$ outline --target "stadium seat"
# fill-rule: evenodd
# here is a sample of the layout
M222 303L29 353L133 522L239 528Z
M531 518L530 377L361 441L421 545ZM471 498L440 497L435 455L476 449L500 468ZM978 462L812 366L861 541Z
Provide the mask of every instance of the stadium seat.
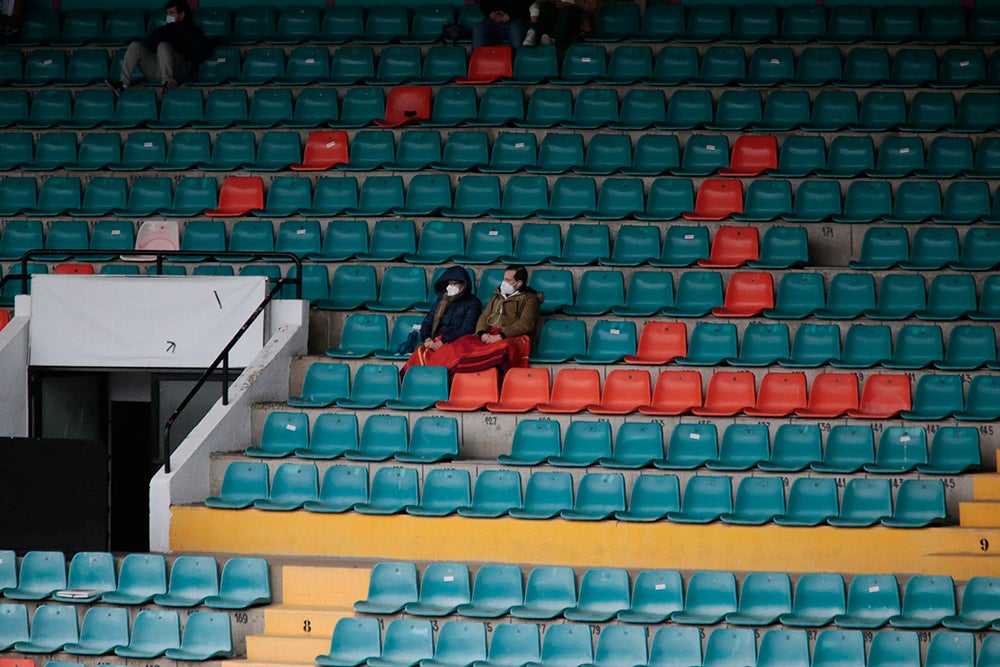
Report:
M277 511L290 511L301 508L305 502L316 501L318 497L319 485L317 466L310 464L289 464L280 465L276 472L267 498L254 501L254 509ZM190 584L179 591L174 590L174 569L171 573L171 586L166 596L155 596L154 601L165 606L183 606L188 607L200 604L209 596L218 594L217 573L211 572L215 579L214 591L210 587L210 583L208 572L203 572L198 576L192 576ZM199 575L197 571L191 575Z
M858 123L858 107L856 94L851 91L821 90L813 100L809 122L801 125L801 129L824 132L836 132ZM834 147L831 143L830 155L834 153ZM828 155L828 168L830 160Z
M61 552L32 550L25 553L21 561L16 585L6 587L1 591L5 597L11 600L41 600L48 597L57 591L66 589L67 578L65 557Z
M782 424L777 430L774 437L769 458L758 463L758 467L762 470L773 472L781 472L800 471L806 469L811 463L819 461L822 457L820 432L817 425L806 425Z
M868 325L860 324L851 326L845 335L843 350L839 357L830 361L830 365L841 368L870 368L893 358L891 332L888 325Z
M370 618L343 618L338 620L334 628L328 653L315 657L316 663L324 667L354 667L364 663L367 659L377 657L381 651L381 640L378 619ZM413 564L391 563L376 563L373 572L383 566L400 566ZM416 573L414 568L413 575L413 596L416 597Z
M858 404L858 380L856 375L848 373L823 373L816 376L809 393L809 400L805 408L798 409L794 411L797 416L816 418L830 418L840 416L853 409L857 409Z
M847 87L866 87L878 84L890 78L890 70L889 55L887 49L878 47L872 48L855 47L847 51L845 58L842 76L837 83Z
M846 613L835 616L833 620L838 627L847 628L870 629L881 627L893 616L900 613L900 594L895 577L891 575L856 575L848 588ZM872 650L877 650L877 640L873 640Z
M640 412L647 415L678 415L688 412L693 408L703 405L701 386L701 375L697 372L690 372L662 371L658 376L654 386L650 405L638 407Z
M548 207L535 211L536 216L546 219L566 220L578 217L586 211L595 211L597 202L596 183L592 177L577 178L573 177L559 177L553 185Z
M565 437L560 455L548 457L548 464L564 467L584 467L595 465L601 458L610 457L612 449L612 439L610 427L607 422L576 421L571 423Z
M578 95L575 101L572 118L560 123L562 127L573 129L594 129L619 120L619 102L617 93L614 89L594 88L584 88Z
M617 473L588 473L583 476L578 484L575 502L572 509L565 509L560 512L560 518L581 521L593 521L606 519L617 511L624 511L626 506L623 474ZM579 621L609 617L628 606L628 575L622 570L616 572L610 579L597 584L597 589L605 589L608 585L616 589L611 592L612 599L602 599L607 591L589 591L583 587L589 582L586 573L582 582L577 606L565 610L564 615L568 620ZM623 582L619 574L625 575ZM584 596L586 590L590 595Z
M783 373L769 372L762 378L755 405L743 410L749 416L786 416L798 409L806 407L806 387L804 374L798 373Z
M733 512L723 514L720 518L724 523L740 525L761 525L769 522L785 512L784 490L783 485L772 480L758 477L747 477L742 479L738 487ZM789 611L790 601L789 605L768 610L774 616L769 618L775 618L781 613ZM751 574L744 582L744 587L741 592L741 605L739 613L743 613L743 597L749 592L746 588L749 579L755 575ZM728 623L739 624L749 624L728 619L740 617L731 613L726 616Z
M24 653L52 653L63 650L66 645L79 642L76 610L70 607L61 605L41 605L35 609L32 617L31 630L27 640L17 641L13 644L14 650Z
M225 471L219 496L211 496L205 499L205 504L209 507L227 509L241 509L251 506L255 500L267 498L269 486L267 463L231 463Z
M450 86L441 88L434 97L430 117L420 121L420 125L426 127L455 127L476 118L477 112L477 102L474 89ZM438 135L438 147L441 139Z
M618 370L609 372L606 378L600 403L586 406L588 411L595 414L625 414L636 411L640 406L649 405L651 399L650 392L650 379L648 371L630 371Z
M574 304L565 306L563 312L570 315L601 315L624 303L624 279L620 271L587 270L581 276L577 291L578 296ZM572 239L567 238L567 243Z
M943 357L942 330L937 326L904 325L898 332L892 357L880 360L881 365L886 368L897 369L916 369L923 368L936 361L940 361Z
M976 303L976 288L973 276L969 275L938 275L933 278L928 289L927 308L916 311L917 319L948 321L960 319L974 311Z
M74 655L101 655L109 653L119 646L126 646L129 642L129 615L127 610L122 608L105 608L91 607L85 614L80 628L79 641L65 645L62 650ZM26 631L23 639L27 639ZM25 617L25 630L27 629Z
M178 607L191 607L204 603L205 599L220 592L216 560L210 557L183 556L177 558L171 566L169 587L166 593L156 595L153 599L154 603L161 606ZM275 493L281 493L280 484L290 480L280 478L291 473L309 479L309 470L297 470L301 468L312 468L315 473L315 466L300 466L296 464L283 464L282 468L286 471L284 475L276 474L269 498L273 498Z
M673 305L662 309L660 313L675 317L702 317L706 315L714 308L723 305L723 292L721 274L717 272L709 272L694 271L683 273L677 284ZM734 353L726 356L737 356Z
M509 370L504 377L498 402L486 403L486 409L492 412L513 412L517 413L526 412L549 400L549 372L545 369L515 368Z
M698 322L692 331L686 354L674 357L673 362L683 365L708 366L720 365L730 358L735 358L737 354L737 333L735 324L730 323L718 324L706 322Z
M399 665L415 664L423 660L430 660L433 655L433 623L428 620L397 619L389 624L386 630L381 654L377 657L368 658L368 663L373 667L395 667Z
M741 83L747 86L776 86L794 77L794 57L792 49L787 47L759 48L750 56L746 80Z
M560 75L550 79L550 83L581 85L605 76L607 67L606 58L606 52L603 46L583 44L572 44L566 50L561 62Z
M510 455L501 454L497 461L504 465L536 465L545 461L548 457L558 455L561 450L560 429L558 422L544 420L524 420L519 422L513 437Z
M729 613L737 611L737 590L735 577L731 573L706 571L696 571L688 580L683 609L672 614L670 618L672 622L687 625L697 625L718 623ZM714 487L728 487L728 478L695 477L691 480L700 480L707 490ZM693 482L689 482L689 490Z
M915 388L912 408L901 413L903 419L936 420L945 419L964 408L963 385L961 375L944 375L926 374L919 377Z
M926 301L923 276L906 274L891 274L884 277L879 286L879 294L874 308L866 309L863 314L867 319L890 320L900 320L912 317L915 312L922 309Z
M625 355L635 354L637 346L635 323L630 321L608 321L602 320L595 323L591 328L586 354L578 354L573 356L574 362L586 364L605 364L614 363L623 359Z
M664 121L655 123L656 129L673 130L689 130L699 128L712 121L714 117L712 97L708 91L700 90L679 90L671 94ZM670 48L665 48L660 51L661 56L665 53L670 53ZM713 154L714 159L719 160L721 154ZM728 146L726 146L726 156L728 159Z
M840 527L860 527L871 526L892 514L890 485L889 479L868 479L854 478L848 480L843 493L840 512L827 520L828 525Z
M670 170L671 174L678 176L707 176L718 170L729 167L730 152L728 138L724 135L703 135L697 134L689 137L683 148L680 167ZM708 181L708 183L720 183L720 181ZM704 182L699 192L705 187ZM741 195L739 203L743 204ZM741 205L737 209L743 209Z
M561 369L555 376L549 401L536 406L539 411L545 413L574 413L582 411L589 405L600 402L600 377L598 371L594 369Z
M743 200L742 185L737 180L705 179L698 190L694 210L681 214L685 219L700 221L704 220L711 221L722 220L743 211Z
M792 192L790 182L783 180L756 180L749 185L746 194L743 212L732 215L734 219L739 221L754 222L758 221L762 222L774 220L783 214L791 214L792 204Z
M362 183L357 206L344 209L345 214L355 216L381 216L404 206L404 197L402 176L387 176L369 177Z
M624 304L612 308L613 314L621 316L648 316L658 312L663 308L672 305L673 299L673 281L670 272L642 271L637 271L632 274L626 291Z
M775 298L775 307L765 309L762 314L769 319L802 319L809 316L816 310L824 306L825 295L822 275L818 273L789 273L783 275L777 287Z
M713 121L705 124L706 129L730 131L742 130L762 121L762 105L760 93L756 91L746 90L725 91L718 100ZM761 144L768 144L766 137L756 138L747 145L734 145L734 156L740 161L730 165L730 168L740 171L754 168L759 159L769 154L776 160L777 147L776 140L766 153L758 150ZM743 136L737 139L746 139L749 137Z
M394 453L396 460L412 463L429 463L446 460L451 460L457 457L459 448L457 422L454 418L442 417L421 417L416 420L406 451Z
M1000 616L1000 607L996 590L996 578L985 576L972 576L967 582L962 594L959 614L945 617L942 621L943 626L950 629L963 630L981 630L988 626ZM981 646L980 656L983 650Z
M498 377L496 368L491 368L485 371L462 373L457 373L452 377L451 392L447 401L438 401L435 405L438 410L455 411L461 411L465 412L482 409L486 404L498 401Z
M213 217L236 217L247 214L256 209L264 208L263 183L261 177L237 176L231 176L226 178L219 193L218 207L204 210L204 214ZM174 208L177 209L179 185L174 196ZM160 213L169 214L166 210Z
M520 475L517 471L499 470L486 470L480 472L476 480L471 504L457 510L458 514L462 516L482 518L494 518L502 516L515 507L520 507L522 503ZM468 597L463 602L469 602Z
M841 574L807 573L797 580L793 596L793 604L791 612L779 615L779 623L793 627L821 627L831 623L834 617L846 612L845 582Z
M920 629L936 627L944 617L956 613L955 583L950 576L927 575L917 575L908 580L904 590L900 614L890 617L889 622L893 627Z
M546 298L543 302L540 310L542 314L556 312L573 302L572 275L570 271L562 269L558 270L538 269L532 273L529 279L529 286L536 290L545 294ZM490 290L485 296L491 295L494 290ZM547 350L545 354L550 354Z
M850 268L858 269L879 270L893 268L903 261L909 260L909 238L905 229L898 227L870 227L865 232L858 260L852 260L849 264Z
M470 602L458 606L457 613L463 617L482 618L497 618L507 614L512 607L523 603L523 580L521 570L517 567L505 565L484 565L477 571L473 584ZM481 659L486 659L484 654Z
M819 472L850 473L860 471L866 463L873 462L875 458L874 437L871 429L867 427L856 427L849 425L838 425L831 430L827 437L822 461L811 463L810 468Z
M771 273L739 272L732 275L727 286L723 305L712 309L711 313L717 317L742 318L753 317L774 306L774 291Z
M373 409L382 405L386 400L398 398L398 373L395 366L378 364L363 364L355 372L349 397L337 399L336 406L351 409Z
M560 624L551 626L544 636L539 661L530 663L534 667L550 667L571 662L578 664L591 664L594 658L591 640L579 626L574 624Z
M748 260L747 264L750 268L777 269L797 268L805 265L809 262L808 247L808 239L806 229L802 227L771 227L765 232L761 242L759 256L755 259Z
M793 135L785 138L781 144L776 167L767 170L767 174L773 176L798 177L807 176L815 172L826 168L826 148L822 137Z
M944 358L933 362L934 367L945 370L975 370L986 364L996 364L996 348L994 332L991 328L972 325L959 325L950 330Z
M840 184L832 181L803 181L796 189L792 212L788 214L782 214L781 218L787 221L796 222L819 222L840 214L842 209L841 205Z
M364 34L357 36L357 41L365 43L383 44L408 37L410 30L409 20L405 7L393 6L378 6L368 12L366 16Z
M673 323L649 321L644 324L638 342L636 355L627 355L624 359L625 363L659 365L668 363L679 356L685 356L687 352L687 331L685 323Z
M841 273L833 276L828 286L826 306L814 312L814 316L823 319L852 319L875 307L874 278L871 274L857 274Z
M796 526L815 526L824 523L828 518L837 514L839 509L835 479L801 477L794 480L789 490L786 513L775 516L773 520L777 525ZM793 607L788 613L801 612L799 608ZM795 624L780 617L782 623L793 625ZM843 585L841 581L841 596L843 596Z
M904 480L897 492L893 513L891 517L881 519L881 524L890 527L913 528L923 527L947 518L943 483L938 480Z
M615 568L591 568L586 571L581 579L578 600L576 606L566 609L563 614L566 619L572 622L606 622L629 607L629 578L626 570ZM585 480L605 484L604 477L620 478L620 475L595 474L585 476ZM598 640L598 653L602 643L607 641L603 632ZM616 494L601 490L611 501ZM621 500L624 501L624 488L617 488L621 493ZM582 486L590 488L587 482L581 482ZM645 654L645 640L642 645Z
M426 567L421 577L417 601L408 602L404 607L405 613L417 616L431 616L435 617L446 616L454 612L460 604L467 604L470 600L470 573L466 565L444 563L432 563Z
M101 597L105 592L114 590L116 583L114 562L110 553L103 552L78 552L72 557L69 567L69 575L67 581L67 591L74 591L72 596L63 591L56 591L51 598L57 601L81 603L90 603ZM78 594L79 591L86 591L85 595Z
M868 377L863 386L858 408L846 411L849 417L868 419L887 419L911 408L911 395L909 378L904 375L882 375L876 374Z
M725 431L720 446L718 457L705 462L706 467L715 470L746 470L757 465L761 461L766 460L769 454L769 435L768 428L762 424L753 425L736 425L728 427Z
M388 327L386 317L380 314L373 314L353 313L348 316L344 323L340 339L340 344L334 348L328 348L326 352L327 356L338 358L359 358L367 356L373 353L375 349L383 348L387 345Z

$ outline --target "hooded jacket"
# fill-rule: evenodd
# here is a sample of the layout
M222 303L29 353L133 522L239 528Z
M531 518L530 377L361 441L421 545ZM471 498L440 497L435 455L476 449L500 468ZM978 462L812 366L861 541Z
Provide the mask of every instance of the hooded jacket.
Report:
M171 23L166 23L153 30L144 40L147 46L154 51L161 42L168 42L191 67L196 67L205 61L211 53L212 44L201 29L195 23L190 12L185 15L184 20Z
M474 293L467 271L459 266L452 266L444 271L435 283L434 287L437 297L433 305L421 324L420 333L420 341L439 336L442 342L450 342L475 331L475 325L482 309L481 303ZM446 296L445 290L450 280L464 283L464 290L452 300L441 317L436 331L432 331L435 315L442 301Z

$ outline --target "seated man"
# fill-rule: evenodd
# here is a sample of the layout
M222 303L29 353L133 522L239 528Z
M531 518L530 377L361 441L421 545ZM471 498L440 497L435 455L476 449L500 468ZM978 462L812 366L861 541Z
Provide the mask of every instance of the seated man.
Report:
M445 270L435 283L434 288L438 298L425 317L421 325L417 345L410 358L400 371L404 374L410 366L439 365L434 362L435 354L441 347L465 335L473 333L482 310L482 305L473 291L468 272L460 266L452 266Z
M524 41L527 29L529 0L481 0L480 8L485 18L473 28L472 45L474 49L483 46L491 46L508 42L515 51L519 49Z
M166 0L166 22L151 32L145 39L134 41L128 46L121 66L120 81L108 80L116 95L130 86L133 72L138 68L148 81L159 84L167 88L175 88L193 73L194 69L208 58L212 47L204 32L195 24L193 14L187 0Z
M475 372L499 366L501 374L510 368L527 366L530 349L530 336L537 327L542 296L527 285L528 274L523 266L513 265L506 268L503 281L485 307L476 324L476 333L464 336L439 348L428 361L428 365L445 366L451 372Z

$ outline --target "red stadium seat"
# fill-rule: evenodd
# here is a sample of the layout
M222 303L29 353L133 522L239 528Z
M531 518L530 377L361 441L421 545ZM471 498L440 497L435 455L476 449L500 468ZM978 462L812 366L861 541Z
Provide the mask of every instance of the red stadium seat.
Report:
M325 132L314 132L310 134L305 145L302 163L289 165L291 170L298 171L320 171L327 170L338 164L348 162L348 140L346 132L342 130Z
M586 410L595 414L612 414L619 415L634 412L641 406L649 405L651 399L650 386L650 373L645 370L611 370L606 377L600 403L588 405Z
M626 355L623 360L626 364L638 364L659 365L668 363L678 356L683 356L687 354L687 329L685 324L681 322L664 322L650 321L645 323L640 334L636 355Z
M406 124L429 118L431 114L432 94L430 86L404 86L391 89L387 95L386 102L385 119L375 119L374 124L381 127L399 127Z
M435 407L440 410L451 411L473 411L482 409L487 403L497 402L498 398L498 373L496 368L491 368L487 370L468 373L455 373L452 378L449 399L445 401L437 401Z
M851 373L823 373L816 376L812 384L806 407L794 411L797 416L811 418L831 418L838 417L853 409L858 408L858 380L856 375Z
M767 135L763 136L739 136L734 143L730 164L729 168L719 168L718 174L724 176L757 176L769 169L777 169L777 161L778 147L776 137Z
M743 209L743 195L741 182L736 180L707 179L702 183L698 191L693 212L685 212L681 215L686 219L700 221L713 221L722 220L729 217L734 213L741 213Z
M546 403L540 404L537 408L541 413L577 413L583 411L589 405L600 403L600 375L596 369L581 369L567 368L558 371L553 382L550 400Z
M54 268L53 273L59 275L93 275L95 272L93 266L89 264L73 263L60 263Z
M800 372L787 373L769 372L761 380L755 407L745 409L744 413L751 416L766 417L784 417L789 415L797 409L805 407L807 402L807 391L805 374Z
M726 290L723 306L711 309L712 315L717 317L734 318L744 318L757 316L765 310L774 307L774 291L772 273L743 272L734 274L730 277Z
M699 266L710 268L734 268L742 265L751 260L757 260L759 256L760 245L758 228L754 227L743 227L721 226L714 234L708 258L696 260Z
M252 210L264 209L263 181L261 177L253 176L230 176L225 179L219 194L218 208L206 210L205 215L212 217L237 217L249 214Z
M876 419L885 419L896 417L901 412L912 408L912 400L909 376L903 375L891 375L877 374L868 377L862 389L860 402L857 408L848 410L847 415L853 418Z
M710 379L703 406L692 408L692 413L698 416L733 416L755 405L755 375L750 372L716 372Z
M492 412L505 413L521 413L533 410L540 404L549 401L550 393L550 380L549 371L544 368L513 368L508 371L503 378L499 401L485 404L486 409Z
M701 406L703 402L702 397L702 378L700 373L696 371L663 371L658 376L654 387L651 405L639 407L639 412L646 415L655 416L669 416L678 415L690 412L692 408Z
M468 69L467 76L455 78L455 84L489 84L499 79L512 77L512 49L508 46L485 46L474 49L471 55Z

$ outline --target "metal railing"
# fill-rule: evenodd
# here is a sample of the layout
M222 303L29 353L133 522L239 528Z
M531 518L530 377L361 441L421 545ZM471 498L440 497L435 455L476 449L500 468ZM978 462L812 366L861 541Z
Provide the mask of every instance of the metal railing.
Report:
M228 405L229 373L229 353L241 339L268 305L287 284L295 285L295 299L302 299L302 261L297 255L285 252L246 252L144 251L120 254L114 257L154 257L151 262L142 262L156 265L156 274L162 274L164 260L182 260L187 257L201 262L207 254L213 258L248 263L264 260L277 260L294 264L296 276L275 279L268 293L211 364L202 374L165 423L160 444L160 449L165 472L170 473L170 435L173 424L202 387L221 366L222 372L222 404ZM27 252L18 260L20 264L20 274L10 273L0 280L0 292L8 282L21 281L21 294L27 294L30 276L27 272L29 261L49 258L63 260L69 253L76 259L99 258L107 262L108 252L96 250L75 250L69 251L47 250L32 250Z

